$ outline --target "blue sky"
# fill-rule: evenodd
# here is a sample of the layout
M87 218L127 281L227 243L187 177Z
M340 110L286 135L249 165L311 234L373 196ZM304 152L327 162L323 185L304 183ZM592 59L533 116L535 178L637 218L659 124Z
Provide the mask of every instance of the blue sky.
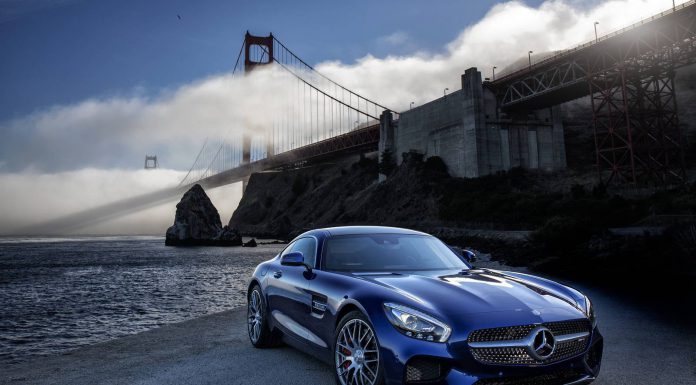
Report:
M310 63L336 59L349 63L369 53L379 57L389 54L407 54L419 50L438 52L468 25L482 18L496 1L439 0L434 3L420 0L358 1L232 1L210 0L195 1L167 0L136 1L130 0L77 1L55 0L2 0L0 4L0 51L2 55L0 77L0 121L14 118L54 105L75 103L87 98L140 93L148 95L201 78L230 70L233 65L244 33L247 29L256 34L272 32ZM529 6L540 1L528 1ZM407 43L399 41L408 36Z

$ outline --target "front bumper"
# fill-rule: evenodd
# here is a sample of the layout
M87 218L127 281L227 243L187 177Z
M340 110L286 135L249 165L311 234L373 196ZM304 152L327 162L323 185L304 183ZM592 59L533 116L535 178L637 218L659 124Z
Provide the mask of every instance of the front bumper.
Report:
M465 342L452 341L442 344L416 340L402 335L390 327L381 329L386 333L380 333L381 356L384 367L385 380L386 384L414 384L501 385L530 384L562 385L588 384L596 378L600 371L603 348L603 338L596 326L592 332L588 346L581 354L548 365L492 365L479 363L471 354Z

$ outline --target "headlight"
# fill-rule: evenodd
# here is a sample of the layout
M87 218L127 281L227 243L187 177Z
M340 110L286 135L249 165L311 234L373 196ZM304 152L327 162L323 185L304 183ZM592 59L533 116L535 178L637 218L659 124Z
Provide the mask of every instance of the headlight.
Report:
M444 323L432 317L417 310L404 306L392 303L385 303L384 308L389 320L396 329L407 336L422 340L437 342L446 342L451 333L451 328Z
M584 296L584 311L588 318L591 322L593 329L596 325L596 318L594 308L590 300L587 296Z

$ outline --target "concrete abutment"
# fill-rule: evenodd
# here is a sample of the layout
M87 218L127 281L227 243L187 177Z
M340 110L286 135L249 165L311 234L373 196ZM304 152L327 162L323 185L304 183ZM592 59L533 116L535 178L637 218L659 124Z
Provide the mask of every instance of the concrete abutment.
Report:
M476 68L468 68L462 76L461 89L425 104L401 113L398 121L392 121L390 111L388 116L383 113L380 122L380 155L387 150L393 154L398 165L402 162L402 153L413 152L422 154L425 158L436 156L442 158L452 176L472 178L488 175L516 167L549 171L555 171L566 167L565 147L560 105L534 111L518 112L505 112L499 108L496 96L482 81L481 74ZM386 177L380 174L380 181Z

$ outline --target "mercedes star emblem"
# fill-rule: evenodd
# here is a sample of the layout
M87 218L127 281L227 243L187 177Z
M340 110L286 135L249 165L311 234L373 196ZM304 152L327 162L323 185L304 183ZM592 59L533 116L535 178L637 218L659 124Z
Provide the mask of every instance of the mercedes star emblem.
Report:
M556 341L552 332L548 329L544 327L540 327L529 333L535 337L530 339L529 352L535 359L542 361L550 357L554 353L556 345Z

